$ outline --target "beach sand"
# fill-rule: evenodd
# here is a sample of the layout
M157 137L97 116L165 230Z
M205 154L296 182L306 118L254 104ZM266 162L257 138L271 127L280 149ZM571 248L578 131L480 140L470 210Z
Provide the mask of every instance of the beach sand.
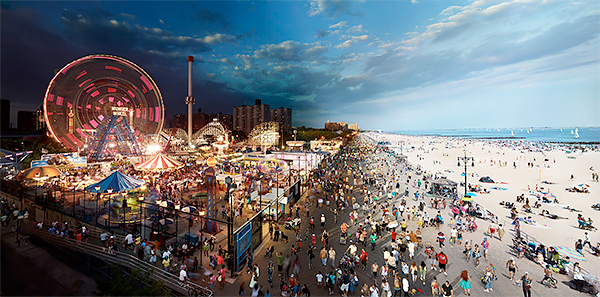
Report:
M389 141L393 149L406 155L410 163L421 166L427 173L442 175L459 183L465 179L461 174L464 170L464 165L457 166L458 161L457 157L462 157L466 146L468 156L474 157L475 166L471 168L471 161L468 167L468 184L478 184L489 190L490 194L478 194L472 199L499 217L499 222L511 229L510 210L498 204L502 201L516 202L516 197L521 194L527 196L528 188L532 190L543 187L543 191L556 195L561 205L542 204L541 208L533 209L534 214L519 213L520 216L529 215L540 225L536 226L521 223L521 230L548 246L566 246L574 249L574 244L577 239L584 239L584 231L578 228L577 213L564 209L566 205L582 211L582 215L593 220L596 227L600 226L600 211L592 210L591 205L600 202L600 184L593 181L591 167L599 173L600 167L600 152L575 153L576 159L568 158L566 152L558 150L542 152L531 152L500 145L506 145L507 141L463 140L439 137L401 135L369 132L367 135L379 141ZM596 275L600 275L600 259L591 255L589 247L584 249L587 262L581 263L583 268ZM570 193L564 189L580 184L589 184L589 193ZM568 219L555 220L537 215L543 210L547 210L551 213ZM588 232L593 246L600 241L600 231ZM479 177L490 176L497 184L479 182ZM495 190L490 187L508 188L506 190ZM530 206L535 203L536 198L530 198ZM528 167L528 162L534 162L534 168ZM464 193L463 187L458 187L459 194ZM516 203L517 209L521 210L522 203ZM556 184L545 184L541 181L549 181ZM484 223L480 228L487 228L488 223ZM575 178L570 181L571 173ZM512 165L516 161L517 169Z

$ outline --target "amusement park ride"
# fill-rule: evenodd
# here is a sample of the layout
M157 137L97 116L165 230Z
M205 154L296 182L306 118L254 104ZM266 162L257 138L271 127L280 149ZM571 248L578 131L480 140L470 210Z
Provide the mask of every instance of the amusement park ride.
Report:
M58 71L48 86L43 103L44 115L50 135L69 149L87 154L89 161L101 161L117 154L124 156L138 156L144 154L154 154L162 151L181 152L192 151L203 146L222 154L230 147L231 133L216 119L194 133L180 129L164 129L164 107L161 93L152 78L140 67L126 59L109 55L89 55L71 62ZM268 122L259 125L253 129L244 145L263 147L277 145L279 137L279 124L275 122ZM186 102L190 108L194 102L191 92L191 69L194 57L188 57L188 94Z

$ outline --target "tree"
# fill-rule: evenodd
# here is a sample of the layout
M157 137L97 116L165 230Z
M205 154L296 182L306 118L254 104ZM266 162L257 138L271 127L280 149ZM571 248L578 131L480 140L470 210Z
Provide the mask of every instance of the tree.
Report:
M95 278L98 285L98 290L94 292L94 296L165 296L170 294L165 288L163 282L155 281L150 278L152 271L143 272L138 269L131 271L122 267L121 265L117 264L112 266L111 280L105 281Z

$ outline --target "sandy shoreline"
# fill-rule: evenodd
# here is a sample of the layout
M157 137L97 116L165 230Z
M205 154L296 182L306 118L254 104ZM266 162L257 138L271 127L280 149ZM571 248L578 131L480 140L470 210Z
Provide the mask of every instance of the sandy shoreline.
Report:
M547 245L565 246L573 248L576 240L584 237L584 231L578 228L577 213L564 209L564 205L580 210L582 215L593 220L596 227L600 225L600 211L592 210L591 205L600 202L600 184L592 180L592 172L598 173L600 169L600 152L574 153L568 158L564 151L558 149L543 151L550 146L542 143L532 145L517 142L484 140L462 140L443 137L413 136L368 132L367 135L379 141L389 141L392 148L400 152L401 148L410 163L420 165L427 173L442 175L459 183L465 179L461 174L464 170L464 166L457 166L457 157L464 156L464 149L467 148L467 155L475 158L475 166L467 168L469 184L478 184L490 191L490 194L478 194L473 199L499 217L499 221L511 226L510 211L498 203L502 201L516 202L516 196L529 193L527 189L549 191L560 201L559 205L545 204L532 211L539 213L543 210L569 219L554 220L535 214L530 214L537 225L522 224L522 230ZM588 261L583 266L596 275L600 275L600 259L591 256L587 248L586 257ZM564 189L580 184L589 184L589 193L570 193ZM600 231L589 232L592 245L600 241ZM479 182L479 177L490 176L497 184ZM530 204L533 205L536 199L530 197ZM465 191L459 186L458 190L461 194ZM491 187L503 188L507 190L496 190ZM541 181L548 181L554 184L546 184ZM521 203L517 203L517 208L521 209ZM533 168L527 165L533 161ZM591 166L596 171L590 171ZM526 215L520 211L519 215ZM572 173L574 178L570 179Z

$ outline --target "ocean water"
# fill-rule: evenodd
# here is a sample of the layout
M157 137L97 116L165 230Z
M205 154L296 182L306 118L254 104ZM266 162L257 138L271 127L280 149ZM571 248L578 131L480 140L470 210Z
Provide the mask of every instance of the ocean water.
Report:
M575 127L571 128L523 128L509 129L505 128L495 129L454 129L432 130L409 130L389 131L392 133L407 135L416 135L443 136L459 138L485 138L510 139L530 141L549 142L600 142L600 127L584 128L578 128L579 138L574 138L570 131L575 132ZM514 137L511 133L511 130L514 134Z

